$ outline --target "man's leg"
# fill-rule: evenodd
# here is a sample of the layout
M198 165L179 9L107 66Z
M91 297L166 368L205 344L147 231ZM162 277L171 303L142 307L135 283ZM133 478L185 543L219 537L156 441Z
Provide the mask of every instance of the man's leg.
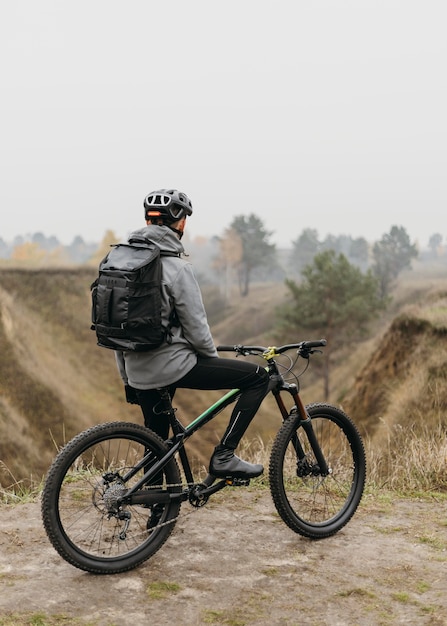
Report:
M138 389L136 391L138 401L140 405L143 414L145 426L150 429L158 435L164 440L168 439L169 431L169 421L164 411L164 404L161 398L160 393L157 389L142 390Z
M176 383L176 387L180 387L211 390L239 388L242 392L233 410L229 424L220 443L216 448L210 462L210 473L219 476L228 476L248 478L260 475L263 470L262 465L248 463L235 456L234 451L257 411L268 390L269 377L265 369L253 363L231 359L212 358L200 359L192 370Z
M157 389L143 390L136 389L136 394L143 414L145 426L150 429L158 435L164 440L168 439L169 431L169 420L167 416L163 411L165 407L159 391ZM162 516L165 506L164 504L150 505L151 513L147 521L147 527L148 531L156 527ZM152 477L151 481L148 485L149 488L154 488L161 487L163 483L163 471ZM150 467L150 465L144 468L146 472ZM172 388L172 395L176 391Z

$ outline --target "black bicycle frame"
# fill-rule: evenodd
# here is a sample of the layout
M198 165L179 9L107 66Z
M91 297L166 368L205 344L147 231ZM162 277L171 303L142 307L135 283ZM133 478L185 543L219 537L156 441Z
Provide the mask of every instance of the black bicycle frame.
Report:
M134 504L148 504L164 502L168 502L173 499L184 498L184 493L161 493L157 489L140 491L149 481L151 477L156 476L178 451L187 482L190 487L194 482L190 465L184 446L185 441L198 430L209 422L223 410L235 401L241 393L239 389L233 389L223 396L185 427L175 416L175 412L170 403L166 412L171 424L173 436L166 441L169 448L165 455L152 466L133 487L129 489L122 501ZM311 420L299 395L297 385L285 383L274 367L270 370L272 383L270 389L274 396L283 419L288 419L289 413L281 395L281 391L287 391L292 397L300 419L299 424L304 430L319 466L322 475L327 475L328 467L317 440L313 429ZM122 478L124 483L131 479L135 474L151 460L152 452L148 452L132 470ZM299 461L304 458L305 454L298 437L296 436L292 439Z
M237 400L240 393L240 389L233 389L218 400L188 425L184 427L175 416L174 410L171 408L167 411L173 430L173 436L166 441L169 448L165 455L150 468L142 477L126 494L124 500L131 499L134 504L139 503L139 497L144 498L143 503L160 502L160 494L155 492L152 494L147 490L142 493L136 494L140 489L167 464L176 453L179 452L188 485L193 483L193 478L188 458L184 449L184 442L198 430L209 422L228 406ZM152 452L148 452L141 460L138 464L131 469L122 479L125 484L130 479L151 460ZM179 494L166 494L168 502L173 497L179 497Z

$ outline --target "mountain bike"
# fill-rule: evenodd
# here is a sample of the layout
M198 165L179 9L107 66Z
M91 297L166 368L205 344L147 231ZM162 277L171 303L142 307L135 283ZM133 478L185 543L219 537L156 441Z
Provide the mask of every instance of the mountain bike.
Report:
M138 566L159 550L171 534L178 519L182 503L187 502L194 508L204 507L212 495L226 486L246 486L250 481L230 477L217 479L209 474L201 481L195 481L184 443L196 432L237 399L240 393L239 389L232 389L186 426L180 422L166 389L161 390L166 417L170 422L170 438L164 441L146 427L126 422L115 422L96 425L77 435L60 450L48 471L42 495L41 507L44 526L49 539L58 553L73 566L92 573L111 574L123 572ZM282 420L271 449L268 475L271 495L278 514L291 530L309 539L319 539L331 536L345 526L355 513L363 494L366 472L364 444L353 421L340 409L325 403L304 405L299 394L299 379L309 365L310 356L327 344L323 339L271 347L235 345L217 347L221 351L231 351L241 356L260 356L265 360L270 379L269 390L275 398ZM306 360L299 374L292 373L298 359ZM292 407L287 409L283 395L291 399ZM289 360L285 364L280 362L280 354ZM284 354L295 351L295 358Z

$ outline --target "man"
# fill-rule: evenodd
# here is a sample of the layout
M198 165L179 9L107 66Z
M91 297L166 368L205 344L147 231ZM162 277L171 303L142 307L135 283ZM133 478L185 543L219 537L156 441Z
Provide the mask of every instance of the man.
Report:
M209 466L209 473L217 477L251 478L258 476L264 471L262 465L249 463L240 459L234 452L267 392L269 379L266 370L261 366L248 362L218 357L210 331L199 286L194 275L191 264L179 256L185 251L181 242L187 218L193 213L191 201L185 194L173 189L163 189L149 194L144 201L145 218L147 226L137 232L156 244L162 251L177 255L162 257L162 315L166 328L171 327L167 339L161 346L148 352L116 352L117 364L126 388L126 396L129 402L137 402L142 408L145 425L164 439L168 438L169 424L164 414L160 413L160 388L168 387L172 398L177 388L212 390L239 388L241 392L221 441L212 454ZM177 322L170 327L173 312Z

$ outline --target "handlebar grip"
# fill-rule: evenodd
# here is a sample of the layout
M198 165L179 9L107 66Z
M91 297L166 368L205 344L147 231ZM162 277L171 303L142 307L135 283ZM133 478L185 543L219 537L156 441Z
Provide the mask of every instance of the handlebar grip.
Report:
M232 345L218 345L220 346L216 346L217 351L235 352L237 347L238 346Z
M305 347L308 348L313 348L322 347L327 345L327 341L326 339L322 339L320 340L308 341L304 342Z

